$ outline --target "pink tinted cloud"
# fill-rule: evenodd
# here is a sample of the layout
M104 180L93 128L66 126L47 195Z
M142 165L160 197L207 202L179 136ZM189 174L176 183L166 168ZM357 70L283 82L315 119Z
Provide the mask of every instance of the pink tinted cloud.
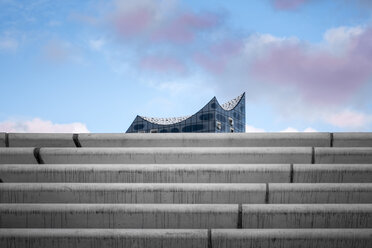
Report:
M251 67L251 71L254 76L282 87L291 86L295 86L306 99L313 102L332 103L340 103L347 100L363 85L372 77L372 29L367 29L353 40L347 48L344 55L336 55L322 51L314 51L310 53L302 46L298 44L286 45L275 47L269 50L267 55L256 60Z
M114 20L114 26L117 33L121 36L125 37L129 37L139 35L149 29L154 18L155 18L154 13L150 8L143 7L139 7L134 9L130 12L118 14Z
M139 63L140 67L140 68L151 71L155 72L164 73L182 73L186 72L186 68L184 64L179 60L178 59L167 56L146 56L141 59Z
M308 0L272 0L272 2L275 8L281 10L293 10L298 8L304 4L310 1Z
M210 73L215 74L219 74L223 73L230 62L242 51L243 47L243 42L239 40L226 40L211 46L206 52L202 53L196 53L194 57L195 62L201 66L204 69Z

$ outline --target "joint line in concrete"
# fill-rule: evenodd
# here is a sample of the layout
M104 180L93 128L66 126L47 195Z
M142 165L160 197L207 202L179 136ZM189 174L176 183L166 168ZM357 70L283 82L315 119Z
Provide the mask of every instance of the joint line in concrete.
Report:
M293 183L294 175L294 165L292 164L290 164L290 183Z
M211 229L208 229L208 248L212 248L212 240Z
M237 227L238 229L242 229L242 204L239 204L238 207L238 220Z
M44 162L42 158L41 157L40 152L40 148L34 148L34 149L33 153L35 158L39 165L40 164L44 164Z
M333 143L334 135L333 133L330 133L330 147L333 147Z
M5 147L9 147L9 134L7 133L5 133Z
M78 138L78 134L73 134L73 140L75 144L76 147L82 147L80 142Z
M266 183L266 188L265 199L265 203L268 204L269 202L269 183Z
M315 149L316 148L312 147L312 151L311 164L315 164Z

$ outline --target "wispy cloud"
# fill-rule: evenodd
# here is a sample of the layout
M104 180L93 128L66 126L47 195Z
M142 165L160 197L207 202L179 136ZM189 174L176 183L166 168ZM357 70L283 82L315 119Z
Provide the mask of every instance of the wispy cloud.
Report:
M298 8L305 4L306 3L311 1L309 0L271 0L272 3L275 8L281 10L293 10Z
M17 40L12 38L6 37L1 38L0 36L0 51L16 51L18 48L19 44Z
M85 124L78 122L64 124L54 123L48 120L44 120L37 118L33 118L35 119L23 121L19 120L11 120L0 122L0 132L13 132L42 133L89 133L89 131Z
M324 117L326 122L334 126L347 129L356 130L365 129L369 127L372 122L372 115L371 115L361 112L348 109L346 109L338 113L331 114L327 116Z
M72 62L77 63L82 63L84 62L83 58L80 53L80 50L69 42L57 39L55 39L48 41L42 48L43 58L51 62L59 64L60 63Z

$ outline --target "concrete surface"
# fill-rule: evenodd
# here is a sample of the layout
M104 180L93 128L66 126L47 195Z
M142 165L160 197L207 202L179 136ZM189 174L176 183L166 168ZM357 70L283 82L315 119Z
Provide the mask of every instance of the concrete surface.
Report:
M333 146L336 147L372 147L372 133L370 132L362 132L352 133L343 132L341 133L334 133L333 136Z
M265 203L266 184L167 184L135 183L123 184L109 183L111 184L93 183L0 183L0 202L3 203L147 203L206 204L228 204L251 203Z
M9 133L9 147L76 147L73 138L73 134L69 133Z
M344 164L342 163L349 164L372 164L372 148L359 147L355 148L346 147L348 148L343 147L341 148L315 148L315 163L320 164L335 163Z
M4 148L0 148L0 164L36 164L37 162L34 156L34 148L10 148L6 147Z
M372 183L372 164L293 164L293 182L296 183Z
M5 143L6 138L6 134L2 132L0 132L0 147L6 147L6 141Z
M274 248L358 248L367 248L372 247L372 229L260 229L231 229L219 230L214 229L211 233L212 237L212 248L243 248L247 247Z
M242 206L242 224L243 228L372 228L372 204L250 204Z
M290 164L104 164L39 164L35 165L25 164L5 164L0 166L0 174L3 182L69 182L92 183L195 183L261 183L274 182L278 183L283 182L290 183Z
M114 134L107 134L92 133L88 134L79 134L79 141L83 147L301 147L330 147L330 133L217 133L154 133L150 134L142 133Z
M222 228L236 228L238 221L238 205L224 205L192 204L188 205L180 204L0 204L0 228L126 228L137 229L148 228L152 229L156 228L163 229L199 229Z
M203 147L199 148L195 147L168 147L166 148L41 148L40 153L41 157L45 163L54 164L87 164L91 163L110 164L126 163L135 164L155 164L159 163L163 164L184 163L226 164L233 163L292 163L311 163L312 157L312 148L294 147L283 148L281 147L264 147L260 148L254 147Z
M188 248L192 247L197 248L208 248L208 230L196 230L152 229L2 229L0 233L0 247L11 248L19 247L36 248L50 248L54 247L73 248L121 248L125 247L140 248Z
M286 184L269 184L269 203L294 204L319 203L372 203L372 184L370 183L330 183L306 183Z

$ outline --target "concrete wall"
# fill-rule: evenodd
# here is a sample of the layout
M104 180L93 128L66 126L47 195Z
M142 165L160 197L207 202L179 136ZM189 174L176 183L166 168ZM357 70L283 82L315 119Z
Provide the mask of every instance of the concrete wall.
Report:
M76 146L73 140L73 134L63 133L9 133L9 147L76 147Z
M70 183L66 184L62 183L2 183L0 186L0 202L3 203L156 203L213 204L265 203L266 188L266 184L165 184L134 184L118 184L112 183L108 184L96 183L98 184L88 183L81 184Z
M6 147L6 134L5 133L1 133L0 131L0 147Z
M0 164L35 164L37 163L36 159L34 155L34 148L0 148Z
M105 182L106 183L177 183L243 183L290 182L290 164L108 164L104 165L98 164L40 164L36 165L24 164L0 165L0 176L4 182L73 182L88 183L92 182L99 183Z
M335 184L319 183L315 184L309 183L298 183L294 184L269 184L269 203L293 204L320 203L372 203L372 183L360 183L348 184L344 183L340 184Z
M333 146L336 147L372 147L372 133L368 132L362 133L364 132L356 133L348 133L345 132L341 133L334 133L333 136Z
M372 164L372 148L368 147L368 148L363 147L353 148L347 147L349 148L315 148L315 163L319 164L336 163L343 164L341 163L350 164L359 164L357 163L366 164Z

